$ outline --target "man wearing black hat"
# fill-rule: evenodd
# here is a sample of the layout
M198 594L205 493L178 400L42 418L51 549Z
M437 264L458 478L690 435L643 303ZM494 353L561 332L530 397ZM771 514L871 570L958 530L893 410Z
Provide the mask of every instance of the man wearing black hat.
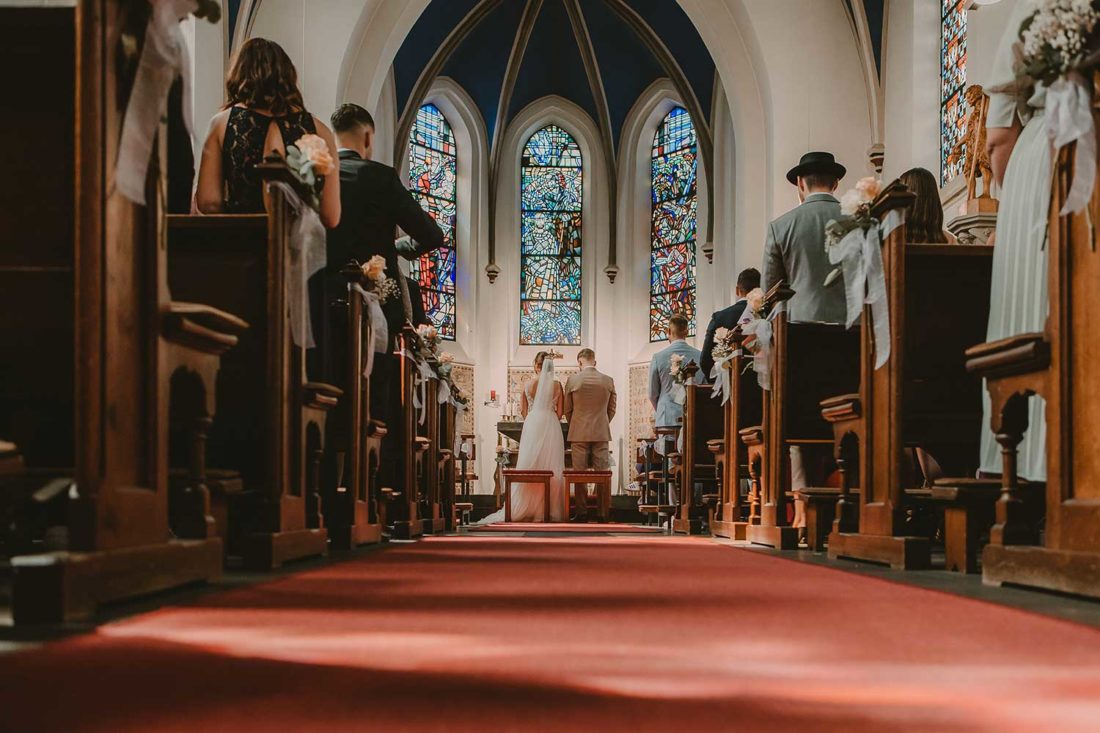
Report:
M790 320L841 323L846 321L846 304L844 287L841 277L827 287L823 284L834 266L830 265L824 246L825 227L828 222L841 216L840 204L834 193L847 170L828 152L812 152L802 156L799 165L788 171L787 180L798 188L800 205L772 222L768 228L762 277L765 291L784 279L796 293L786 305ZM791 490L796 491L807 486L802 451L799 446L790 446ZM798 529L800 547L805 545L806 522L804 501L796 499L792 526Z
M824 283L834 266L829 263L824 247L825 225L841 216L840 204L834 193L847 170L828 152L811 152L802 156L799 165L788 171L787 180L797 187L801 204L772 222L768 228L762 277L765 291L784 279L796 293L786 305L790 320L842 323L846 320L845 290L840 279L826 287Z

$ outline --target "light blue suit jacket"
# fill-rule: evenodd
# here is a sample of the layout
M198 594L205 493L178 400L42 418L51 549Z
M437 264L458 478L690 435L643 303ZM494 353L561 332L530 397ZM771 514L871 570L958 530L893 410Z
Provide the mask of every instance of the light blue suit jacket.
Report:
M684 341L680 340L673 342L667 347L653 356L649 370L649 399L656 412L656 427L678 426L683 407L672 399L672 390L675 384L670 369L672 356L678 354L683 356L683 365L686 366L691 360L700 365L701 352ZM700 384L704 383L704 376L701 370L696 373L695 381Z

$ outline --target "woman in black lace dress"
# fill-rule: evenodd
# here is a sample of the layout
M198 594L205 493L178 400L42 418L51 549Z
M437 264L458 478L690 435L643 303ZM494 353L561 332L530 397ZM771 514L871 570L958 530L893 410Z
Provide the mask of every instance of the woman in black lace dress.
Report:
M297 73L289 57L279 45L267 39L255 38L246 42L240 50L226 82L227 100L226 107L212 119L209 133L204 145L196 194L196 206L201 213L260 213L265 210L264 187L253 167L274 151L284 155L286 147L294 144L305 134L316 134L326 142L333 160L339 160L334 136L326 125L306 110L297 83ZM339 174L335 172L324 177L319 218L328 229L337 226L340 215Z

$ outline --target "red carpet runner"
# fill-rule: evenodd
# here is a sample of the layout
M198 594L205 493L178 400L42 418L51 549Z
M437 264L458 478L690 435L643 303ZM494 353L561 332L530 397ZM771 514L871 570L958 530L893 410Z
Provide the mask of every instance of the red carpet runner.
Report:
M208 596L198 605L170 608L103 627L98 632L0 659L0 730L13 732L286 731L754 731L1028 731L1095 731L1100 729L1100 631L1013 610L694 540L652 537L543 539L483 536L431 539L250 588Z

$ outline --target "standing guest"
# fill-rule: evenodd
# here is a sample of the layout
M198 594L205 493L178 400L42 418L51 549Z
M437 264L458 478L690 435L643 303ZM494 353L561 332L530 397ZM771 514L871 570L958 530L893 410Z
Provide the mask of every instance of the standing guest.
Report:
M273 152L285 156L286 148L308 134L318 135L325 141L333 158L337 153L334 135L321 121L306 110L297 82L297 72L289 57L278 44L264 38L252 38L241 47L226 81L226 105L212 120L203 149L196 194L196 206L201 213L262 213L265 209L265 189L254 167ZM319 215L326 228L336 227L341 217L340 181L336 175L323 176Z
M829 261L824 245L826 223L841 217L841 206L834 194L846 171L829 152L811 152L802 156L800 163L788 172L787 180L797 188L800 205L772 222L768 227L763 274L764 289L769 290L783 279L796 293L785 305L790 321L812 321L845 324L847 311L844 285L840 277L828 287L824 283L834 267ZM792 492L807 486L800 446L790 446ZM793 526L799 529L800 543L805 533L805 502L796 499Z
M346 281L340 273L351 258L364 263L377 254L386 260L386 274L399 283L401 294L382 305L390 336L385 351L375 354L369 394L372 416L392 426L399 424L401 404L400 390L392 388L398 366L394 351L398 333L415 315L412 294L398 264L398 254L410 259L443 246L444 234L433 218L425 212L401 182L394 168L371 160L375 123L369 112L359 105L347 103L340 106L330 118L339 143L341 193L344 215L339 225L329 233L325 282L328 299L346 295ZM391 429L384 440L383 450L389 455L397 455L401 449L401 430ZM379 477L382 486L394 486L393 461L383 461ZM333 365L342 365L345 348L342 339L333 339L334 347L328 357ZM397 240L398 226L411 237Z
M700 365L704 381L710 381L714 378L711 373L714 366L713 351L716 332L718 328L733 329L738 325L744 313L747 303L746 296L753 290L760 287L761 273L755 268L749 268L742 271L738 276L736 286L736 292L737 300L731 305L712 314L705 336L702 349Z
M991 304L986 340L995 341L1025 332L1042 331L1048 314L1047 248L1044 242L1050 195L1051 151L1042 125L1047 90L1041 83L1032 89L1020 90L1026 105L1017 105L1017 98L1005 92L991 92L987 120L987 146L995 179L1001 188L992 263ZM1029 402L1028 429L1018 449L1018 475L1036 482L1045 481L1047 471L1045 402L1034 396ZM1019 26L1038 6L1037 0L1019 0L999 44L989 88L1007 88L1015 85L1014 62ZM1003 470L1000 449L989 427L990 404L988 394L983 390L986 419L982 435L981 470L988 474L999 474Z
M673 374L673 357L678 356L681 360L680 367L686 367L689 362L700 363L701 355L700 351L688 344L686 340L689 330L689 321L683 314L676 314L669 319L668 330L669 345L664 349L653 356L649 369L649 399L656 413L655 424L656 428L669 427L679 427L683 412L683 406L674 398L676 383ZM656 448L662 455L668 450L665 441L658 441ZM696 383L704 383L701 371L696 373L695 378Z
M899 179L916 197L906 215L907 238L910 242L940 244L952 242L953 238L943 230L943 209L939 195L939 188L934 174L922 167L915 167L902 174Z
M568 434L574 471L592 469L603 471L609 467L609 451L608 444L611 438L610 423L616 412L616 392L613 378L596 370L596 354L591 348L582 348L577 358L581 370L566 381L564 399L564 412L569 424ZM576 520L585 521L587 513L587 485L577 484L575 488Z

